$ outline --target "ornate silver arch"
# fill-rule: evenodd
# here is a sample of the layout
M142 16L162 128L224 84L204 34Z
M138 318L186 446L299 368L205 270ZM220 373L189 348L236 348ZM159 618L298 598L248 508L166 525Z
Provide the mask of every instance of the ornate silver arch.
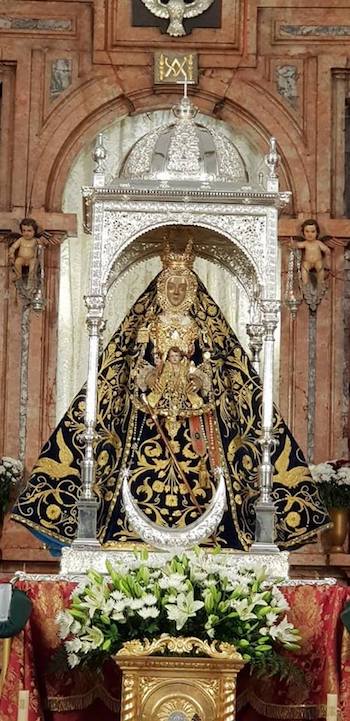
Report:
M278 272L277 239L277 208L258 204L242 203L232 204L225 198L226 203L219 199L207 198L208 193L203 193L200 200L186 196L164 198L164 191L160 200L121 197L120 189L109 189L108 194L95 188L94 197L93 247L90 290L94 296L103 293L103 288L109 285L109 275L113 266L122 259L126 248L134 241L150 231L162 227L179 225L205 228L219 234L228 240L229 244L224 248L214 243L209 256L232 272L233 263L237 263L239 268L248 284L247 288L251 289L256 280L262 285L265 297L276 297ZM199 245L198 250L200 255L208 258L209 250ZM141 250L150 253L150 248L143 240ZM114 199L110 197L113 191Z
M212 233L206 237L196 240L196 229L202 230L206 227L202 221L200 225L188 226L188 232L192 232L194 236L194 256L207 260L228 271L235 283L239 285L247 296L251 299L257 283L262 284L262 279L255 266L252 259L230 238L219 233L217 229L207 228ZM103 281L103 289L106 294L114 283L120 280L123 275L128 272L138 264L147 260L161 255L162 247L158 232L153 239L151 231L146 234L129 239L121 250L116 250L115 257L111 260L107 275ZM166 232L168 225L162 225L154 230ZM180 222L178 226L183 231L184 227Z

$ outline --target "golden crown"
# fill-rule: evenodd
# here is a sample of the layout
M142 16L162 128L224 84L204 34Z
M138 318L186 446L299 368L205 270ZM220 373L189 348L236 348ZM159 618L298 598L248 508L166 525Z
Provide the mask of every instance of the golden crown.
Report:
M191 236L186 245L185 249L183 253L181 253L171 250L169 242L167 240L164 250L161 255L162 265L163 263L163 268L167 268L175 270L192 269L194 260L194 253L192 252L193 244L193 240Z

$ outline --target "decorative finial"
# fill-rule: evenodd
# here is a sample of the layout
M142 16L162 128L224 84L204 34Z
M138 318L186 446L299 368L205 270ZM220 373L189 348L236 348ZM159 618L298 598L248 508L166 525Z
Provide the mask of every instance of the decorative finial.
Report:
M188 96L188 83L193 84L193 81L189 80L186 70L182 67L183 80L178 80L177 83L183 85L183 96L180 101L179 104L173 107L173 111L176 117L180 119L189 119L194 118L198 111L198 109L193 106Z
M183 96L180 101L178 105L173 106L172 110L175 116L180 120L192 120L197 114L198 110L191 102L191 101L187 96Z
M94 184L99 186L104 185L105 162L107 155L106 149L104 145L104 137L103 133L98 133L97 139L93 155L93 159L95 163L94 174Z
M280 157L278 156L276 140L274 137L271 137L269 143L270 146L268 154L265 157L265 162L269 169L269 178L273 179L278 178L277 169Z
M269 143L269 151L265 157L265 163L269 170L268 176L267 177L266 188L268 192L278 192L279 188L279 185L277 169L280 158L277 151L276 139L273 137L271 137Z

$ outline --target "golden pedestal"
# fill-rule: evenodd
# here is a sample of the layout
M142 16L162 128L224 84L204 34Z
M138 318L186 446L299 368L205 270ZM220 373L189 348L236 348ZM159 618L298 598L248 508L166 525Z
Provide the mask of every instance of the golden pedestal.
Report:
M114 658L123 672L121 714L121 721L235 721L236 683L237 674L244 664L242 657L231 644L216 642L208 643L195 638L189 638L164 636L154 642L128 641ZM166 651L167 655L152 655Z

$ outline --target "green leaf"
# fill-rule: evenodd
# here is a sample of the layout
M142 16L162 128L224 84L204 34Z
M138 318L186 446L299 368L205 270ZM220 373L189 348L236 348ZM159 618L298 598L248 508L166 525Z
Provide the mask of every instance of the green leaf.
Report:
M93 569L90 569L87 573L88 578L92 581L98 584L98 585L102 585L104 579L102 575Z
M86 615L83 611L76 608L72 608L68 610L72 616L77 619L81 619L85 621L87 619Z
M267 607L262 607L258 608L255 612L258 617L260 618L264 617L273 610L271 606L265 606Z

